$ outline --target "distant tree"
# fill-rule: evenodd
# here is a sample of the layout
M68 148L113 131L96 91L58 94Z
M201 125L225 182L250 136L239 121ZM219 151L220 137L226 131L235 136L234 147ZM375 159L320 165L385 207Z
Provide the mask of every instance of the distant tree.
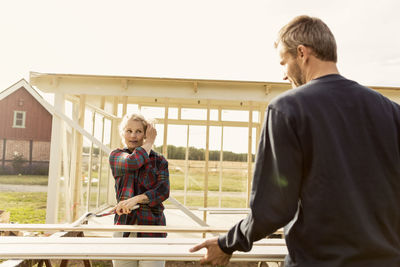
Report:
M168 158L173 159L181 159L181 160L185 159L186 149L185 147L177 147L173 145L168 145L167 150L168 154ZM247 153L236 153L229 151L223 151L223 160L228 161L247 162ZM205 149L200 149L193 147L189 147L189 160L205 160ZM209 160L214 161L220 161L220 151L210 150L209 153ZM160 146L154 146L154 150L160 153L164 150L162 145ZM253 153L252 158L253 162L255 157Z

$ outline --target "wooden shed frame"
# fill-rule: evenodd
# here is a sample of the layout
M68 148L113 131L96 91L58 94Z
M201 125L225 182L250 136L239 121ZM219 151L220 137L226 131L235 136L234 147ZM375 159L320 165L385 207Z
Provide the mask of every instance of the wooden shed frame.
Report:
M141 106L164 107L164 118L157 118L158 123L164 124L163 147L163 154L168 157L167 152L168 124L187 125L202 125L206 127L205 167L204 188L204 203L203 208L207 208L208 188L208 173L210 126L248 127L247 188L247 204L249 199L252 176L252 150L253 128L256 129L256 143L258 143L265 110L268 104L274 97L291 88L289 83L216 80L159 78L120 76L57 74L30 72L30 84L45 92L54 94L54 107L46 103L42 103L53 115L48 192L46 219L46 223L59 223L58 213L60 206L59 198L60 192L64 194L65 222L71 222L92 208L97 209L114 204L114 183L109 171L106 178L107 188L106 198L99 202L100 187L90 189L91 174L90 167L86 202L81 198L82 184L82 152L83 136L91 142L89 165L92 161L92 148L97 147L100 151L100 159L107 156L111 149L120 146L118 106L122 104L122 114L126 113L128 104L135 104ZM91 133L84 129L85 117L85 109L91 109L94 128L95 114L99 114L103 122L101 138L97 138ZM223 109L248 111L249 117L247 122L239 121L223 121L220 114ZM180 111L184 108L206 109L207 115L206 119L193 121L182 119ZM400 103L400 88L392 87L372 87L376 90ZM191 214L187 208L171 197L171 201L202 226L206 226L207 212L204 211L202 220ZM102 139L104 135L104 120L111 123L111 139L108 145ZM94 208L90 206L90 190L97 189L97 202ZM66 99L72 103L72 117L65 115L65 107ZM168 113L170 107L178 108L178 117L173 119L169 118ZM218 120L210 120L210 110L218 110ZM61 169L63 170L64 190L60 190ZM258 121L253 120L253 111L259 112Z

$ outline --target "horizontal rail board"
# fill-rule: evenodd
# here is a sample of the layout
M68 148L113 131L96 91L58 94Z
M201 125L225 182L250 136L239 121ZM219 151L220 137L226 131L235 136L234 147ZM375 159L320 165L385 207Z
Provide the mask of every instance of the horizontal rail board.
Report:
M0 240L0 259L104 259L158 260L165 260L184 261L199 260L204 254L206 250L204 249L191 254L188 250L196 244L200 243L205 239L161 238L107 238L65 237L58 238L46 237L2 237ZM240 252L233 253L231 261L283 261L287 253L287 249L283 239L264 239L255 243L252 250L246 253Z
M77 231L112 232L132 232L169 233L222 233L226 232L231 228L225 227L208 227L200 226L186 227L164 226L135 225L106 225L96 226L88 225L72 226L69 224L0 224L0 231L72 231ZM275 233L282 234L282 229L280 229Z

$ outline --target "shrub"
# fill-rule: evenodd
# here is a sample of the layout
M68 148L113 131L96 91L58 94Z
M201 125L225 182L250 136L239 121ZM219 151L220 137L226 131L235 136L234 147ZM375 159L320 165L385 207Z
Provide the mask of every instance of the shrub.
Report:
M13 169L16 175L17 174L23 174L24 172L23 166L25 162L26 161L21 153L15 151L12 159L12 163Z

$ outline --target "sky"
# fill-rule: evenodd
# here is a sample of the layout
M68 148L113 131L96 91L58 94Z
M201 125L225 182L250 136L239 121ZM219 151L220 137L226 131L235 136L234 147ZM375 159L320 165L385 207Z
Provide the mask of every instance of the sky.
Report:
M339 0L335 1L317 0L262 0L198 0L123 1L85 0L52 1L42 0L0 0L0 90L5 89L24 77L29 82L29 72L131 76L258 81L281 82L284 74L273 46L278 30L295 16L304 14L318 17L327 23L336 38L338 49L338 66L341 74L362 84L373 86L400 86L400 0Z
M343 75L366 85L395 86L400 87L400 0L340 0L336 1L310 0L297 1L291 0L260 1L254 0L201 0L119 1L87 0L83 1L1 0L0 5L0 34L1 38L0 61L0 90L8 87L22 78L29 80L29 72L139 76L263 81L282 81L283 74L273 44L279 29L295 16L303 14L320 17L328 24L336 38L338 46L338 67Z

